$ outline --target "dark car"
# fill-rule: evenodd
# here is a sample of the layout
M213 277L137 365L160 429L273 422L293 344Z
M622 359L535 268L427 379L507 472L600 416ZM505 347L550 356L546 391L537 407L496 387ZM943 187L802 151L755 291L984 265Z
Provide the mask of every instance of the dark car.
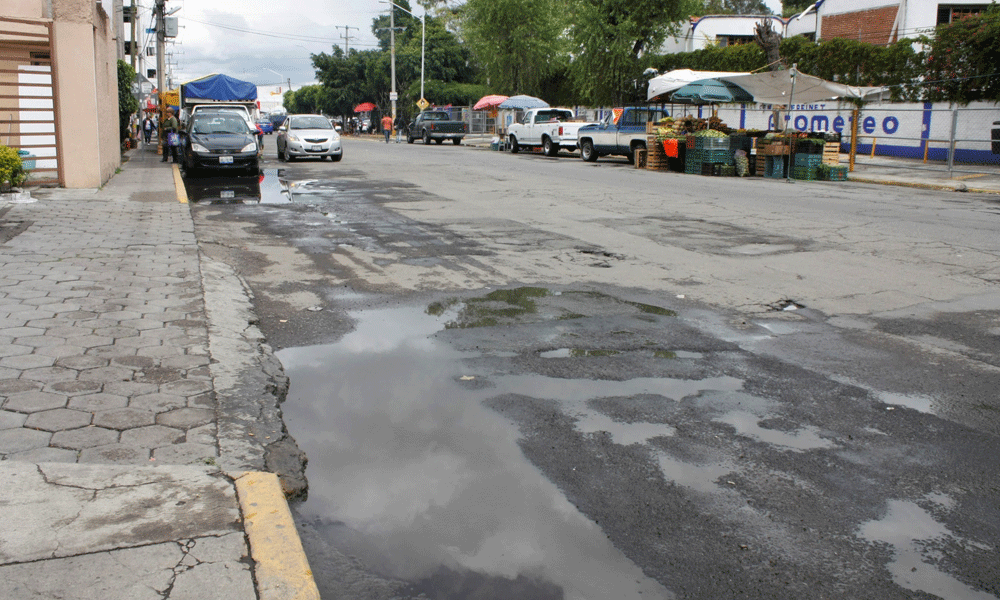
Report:
M256 124L264 134L272 134L274 130L273 124L268 120L261 119L261 120L256 121Z
M187 124L183 149L183 157L185 169L191 171L198 169L241 169L254 173L259 169L259 149L257 132L251 129L246 120L239 115L231 112L220 112L198 111L192 115Z

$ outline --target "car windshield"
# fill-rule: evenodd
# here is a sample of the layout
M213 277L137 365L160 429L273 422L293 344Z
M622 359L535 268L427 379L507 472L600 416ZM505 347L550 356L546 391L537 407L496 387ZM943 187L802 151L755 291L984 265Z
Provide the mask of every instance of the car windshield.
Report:
M192 128L192 133L201 135L218 134L245 134L250 132L249 126L243 118L236 114L221 113L213 114L198 113L193 117Z
M289 129L301 130L308 129L330 129L332 128L329 121L325 117L319 116L308 116L304 117L295 117L290 119L289 125Z
M449 120L449 114L442 112L429 112L424 114L424 120L443 121Z

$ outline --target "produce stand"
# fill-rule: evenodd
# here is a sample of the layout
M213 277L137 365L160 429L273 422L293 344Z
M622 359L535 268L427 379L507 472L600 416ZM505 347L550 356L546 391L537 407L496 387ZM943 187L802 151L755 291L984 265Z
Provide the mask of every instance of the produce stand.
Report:
M687 174L711 176L758 176L784 179L789 178L808 181L828 180L839 181L846 180L846 167L840 167L840 135L836 133L816 132L768 132L749 130L732 130L717 118L699 119L690 116L677 120L668 118L656 123L647 123L647 149L644 168L651 170L682 172Z

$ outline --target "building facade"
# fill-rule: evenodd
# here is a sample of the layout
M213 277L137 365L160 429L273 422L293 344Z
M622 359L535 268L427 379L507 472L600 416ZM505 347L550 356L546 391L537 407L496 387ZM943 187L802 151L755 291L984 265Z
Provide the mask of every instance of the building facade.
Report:
M667 53L691 52L713 46L726 46L754 42L754 26L763 20L769 21L773 29L780 34L784 32L785 20L778 16L770 15L755 16L751 15L706 15L699 17L692 17L688 22L681 25L681 31L675 36L669 37L662 47L662 52Z
M933 33L935 27L984 10L990 5L991 0L964 0L950 1L928 0L820 0L802 13L789 18L785 36L803 35L818 40L838 38L850 39L873 44L887 45L904 38L913 38L923 34Z
M91 0L0 0L0 18L4 19L0 41L0 62L6 72L0 80L1 112L5 124L0 143L29 153L36 171L31 179L49 181L71 188L97 188L109 180L121 163L119 141L117 55L113 20L98 1Z

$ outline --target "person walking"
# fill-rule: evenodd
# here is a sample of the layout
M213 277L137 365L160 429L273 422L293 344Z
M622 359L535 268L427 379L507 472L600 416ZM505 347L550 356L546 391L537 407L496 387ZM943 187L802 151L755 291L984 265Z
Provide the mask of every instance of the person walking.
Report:
M168 107L166 113L166 117L161 124L160 131L162 138L163 145L161 162L167 162L169 153L173 163L178 163L177 151L179 123L174 114L173 109ZM171 140L172 137L176 139Z
M383 130L386 144L388 144L390 140L391 131L393 126L393 120L391 116L387 114L381 119L381 123Z
M150 142L154 127L152 119L148 114L143 120L142 125L143 134L144 138L144 143L148 145Z
M404 130L408 127L406 121L401 114L397 118L395 123L396 135L396 144L400 143Z

